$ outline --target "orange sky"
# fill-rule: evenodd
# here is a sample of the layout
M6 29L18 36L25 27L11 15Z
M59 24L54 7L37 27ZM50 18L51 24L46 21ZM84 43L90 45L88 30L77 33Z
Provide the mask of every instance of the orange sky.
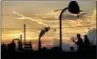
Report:
M58 2L53 2L55 1L51 2L52 1L46 2L47 1L41 2L36 2L38 1L30 2L20 2L6 1L4 2L3 0L2 9L2 40L11 40L15 38L20 38L20 35L23 34L23 24L26 24L27 26L27 40L38 40L38 37L41 30L43 28L46 26L50 26L51 27L49 31L41 38L44 40L60 39L59 38L59 22L58 17L60 13L60 10L56 12L53 10L61 9L67 6L67 2L69 1L64 1L64 4L62 1ZM70 15L70 18L66 17L68 18L63 19L62 24L63 24L62 28L63 26L62 32L63 30L63 40L71 40L69 39L73 36L75 37L77 33L81 33L82 35L87 34L87 32L91 29L96 28L96 15L95 2L89 2L87 3L91 6L87 8L86 7L87 2L80 2L79 0L79 3L81 7L84 11L84 13L88 13L86 15L82 16L78 19L74 16L76 15L71 15L70 13L66 12L65 16ZM56 31L53 30L56 29Z

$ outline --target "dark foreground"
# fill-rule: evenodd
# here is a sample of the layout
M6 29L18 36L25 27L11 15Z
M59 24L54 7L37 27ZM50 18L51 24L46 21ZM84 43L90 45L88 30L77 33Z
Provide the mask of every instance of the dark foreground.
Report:
M7 50L4 51L3 49L1 55L2 57L0 58L5 59L34 59L32 58L37 59L42 59L40 58L45 59L57 58L60 59L96 59L96 46L92 46L94 47L90 47L89 49L83 51L79 51L78 53L78 51L76 52L70 51L72 52L66 52L60 51L60 49L56 47L57 48L51 48L53 49L49 50L45 48L42 49L38 51L28 50L24 50L16 52L17 51Z

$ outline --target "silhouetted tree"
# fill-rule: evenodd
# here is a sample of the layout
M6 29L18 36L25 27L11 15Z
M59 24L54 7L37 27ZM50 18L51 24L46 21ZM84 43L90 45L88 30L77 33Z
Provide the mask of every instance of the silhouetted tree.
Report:
M73 40L74 43L75 41L75 43L78 47L78 51L82 51L83 49L83 41L80 35L81 34L77 34L77 38L78 40L77 41Z

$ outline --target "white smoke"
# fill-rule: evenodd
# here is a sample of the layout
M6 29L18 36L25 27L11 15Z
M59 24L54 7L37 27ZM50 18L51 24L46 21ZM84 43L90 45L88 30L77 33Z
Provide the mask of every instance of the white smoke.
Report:
M91 17L91 20L96 20L96 16L97 18L96 14L97 16L96 11L97 11L96 8L93 10L93 13Z
M92 45L96 45L96 33L97 29L93 29L91 30L87 33L87 34Z

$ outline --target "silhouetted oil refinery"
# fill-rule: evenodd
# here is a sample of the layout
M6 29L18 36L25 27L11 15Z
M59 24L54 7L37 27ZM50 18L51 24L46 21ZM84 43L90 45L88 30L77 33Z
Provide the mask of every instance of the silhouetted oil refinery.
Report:
M13 9L13 13L11 9L11 11L12 13L19 16L20 17L17 17L18 20L16 21L22 21L19 23L21 26L19 27L17 22L17 24L15 23L15 24L16 26L11 25L9 26L13 26L13 28L20 28L19 31L18 35L15 35L15 33L9 34L11 33L6 31L2 33L7 33L7 35L3 34L2 36L4 40L6 38L8 41L9 37L13 39L11 40L10 38L10 42L7 44L4 43L2 39L1 50L1 54L2 58L45 58L45 59L49 57L59 58L61 59L61 57L64 58L69 58L80 59L78 58L85 59L96 59L96 30L97 32L96 25L96 10L97 9L93 10L93 14L90 16L89 16L85 14L80 14L84 12L84 10L81 10L80 6L79 6L78 2L74 1L70 1L69 6L66 6L65 8L54 10L46 14L47 17L45 17L45 13L42 13L42 16L41 13L37 14L36 14L32 17L34 18L28 17L22 14L22 12L20 13L14 10ZM65 15L66 10L70 13L70 15ZM44 46L49 41L45 40L48 39L50 41L49 45ZM37 42L38 43L34 42L34 38ZM30 32L30 34L29 36L27 32ZM68 18L72 19L74 20L69 20ZM9 24L7 25L11 24L7 22L7 19L6 22ZM32 27L36 28L34 30ZM28 31L27 29L32 29ZM30 40L27 39L29 39L28 36L30 37ZM68 38L67 42L66 39L66 38ZM47 41L47 42L44 43L44 41ZM29 6L31 6L30 8L33 6L31 5ZM33 9L37 7L35 5L35 7ZM37 30L37 34L36 36L36 32ZM12 36L10 35L14 35L14 37ZM47 39L44 38L42 37L46 37L46 38ZM52 44L52 40L54 41ZM7 27L7 26L8 25L4 26ZM49 35L48 36L48 37L45 36ZM74 15L72 15L71 14L74 14ZM59 1L58 3L60 3ZM39 5L41 5L40 3ZM37 8L36 10L38 10ZM6 14L5 12L4 14ZM10 15L9 13L8 15ZM15 18L14 16L13 18ZM29 28L30 26L31 28ZM32 13L31 14L32 16ZM57 14L59 15L56 15ZM72 18L73 17L75 18ZM15 19L14 21L15 22ZM33 25L32 24L33 22Z

